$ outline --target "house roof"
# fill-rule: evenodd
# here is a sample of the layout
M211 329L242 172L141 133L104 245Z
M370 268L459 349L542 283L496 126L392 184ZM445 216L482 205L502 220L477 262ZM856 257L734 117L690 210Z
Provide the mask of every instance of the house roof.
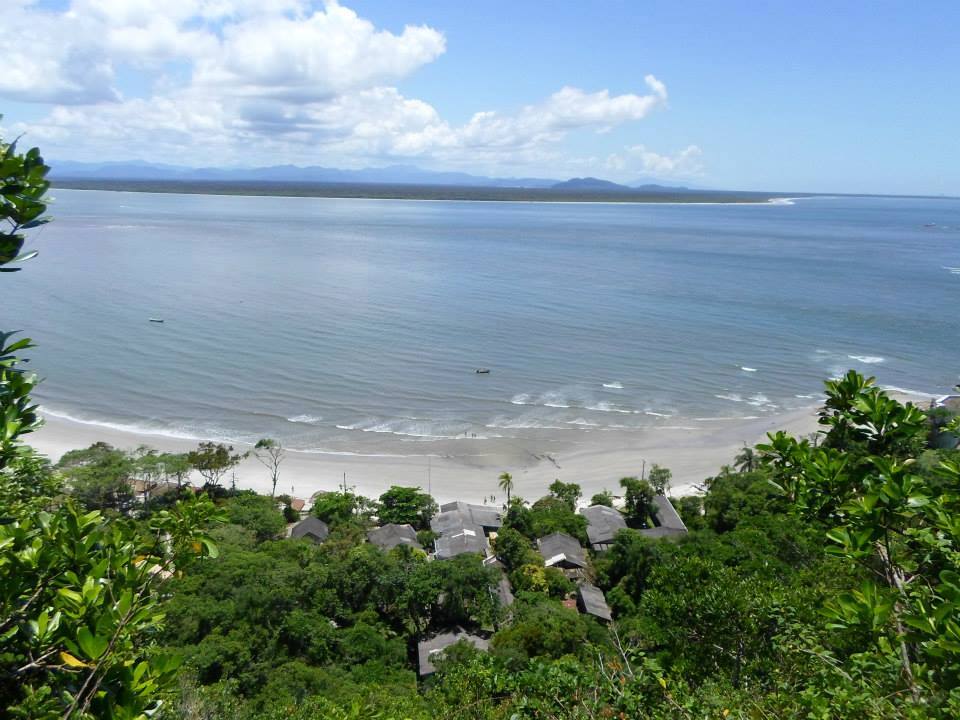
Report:
M564 562L584 569L587 564L583 548L578 540L567 534L557 532L538 539L538 549L544 560L545 565L549 567Z
M436 669L433 662L436 656L447 648L462 640L471 644L479 650L486 651L489 646L489 641L479 636L470 634L459 628L458 630L445 632L426 639L418 643L418 658L419 674L423 676L434 673Z
M440 512L431 519L430 524L431 530L436 533L441 534L451 532L455 532L466 525L471 525L473 524L469 514L464 514L460 510L455 509Z
M618 532L627 526L622 514L618 510L602 505L594 505L580 510L581 514L587 519L587 535L591 545L611 543Z
M477 525L464 525L451 531L443 534L435 540L436 558L441 559L448 559L464 553L477 553L485 556L489 547L483 528Z
M400 545L405 545L418 548L421 548L417 538L416 532L410 524L394 524L390 523L369 531L367 535L368 541L386 551L394 548Z
M298 523L292 528L291 535L292 538L307 538L319 543L324 541L327 537L329 533L329 527L325 522L314 516L309 516Z
M653 538L686 533L687 529L679 515L668 498L663 495L656 495L653 499L653 503L656 509L655 516L655 527L641 530L639 531L646 536Z
M610 608L607 604L603 593L600 589L592 585L585 584L578 587L578 606L581 612L595 616L608 621L612 619Z
M496 529L502 526L502 512L495 507L482 505L470 504L460 501L455 501L441 505L439 517L449 513L457 513L462 517L466 518L468 522L478 525L487 529ZM435 533L439 531L434 528Z
M298 498L293 498L290 502L290 506L294 511L298 512L302 511L305 505L305 500Z

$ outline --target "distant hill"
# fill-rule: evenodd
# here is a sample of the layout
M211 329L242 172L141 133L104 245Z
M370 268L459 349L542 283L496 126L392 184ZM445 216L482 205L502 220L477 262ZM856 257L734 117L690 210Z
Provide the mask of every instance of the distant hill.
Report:
M640 184L642 185L631 186L636 190L643 192L667 192L671 193L684 192L693 192L690 188L683 186L670 186L658 184Z
M569 191L598 192L631 192L633 189L628 186L601 179L590 177L585 177L581 178L574 178L551 185L551 189Z
M198 168L134 161L94 163L67 161L52 161L51 178L56 179L183 181L333 183L479 187L547 188L557 183L556 179L534 178L501 178L480 176L459 172L432 171L409 165L396 165L379 168L345 169L310 166L283 165L253 168Z

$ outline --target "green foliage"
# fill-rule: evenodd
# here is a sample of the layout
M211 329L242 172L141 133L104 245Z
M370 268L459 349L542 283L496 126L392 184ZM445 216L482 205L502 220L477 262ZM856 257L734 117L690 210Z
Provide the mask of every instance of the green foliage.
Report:
M770 513L785 513L789 505L783 496L769 481L769 473L761 471L722 474L707 480L710 491L703 500L703 524L718 533L727 532L737 527L741 521Z
M529 531L531 537L538 538L556 532L561 532L571 535L583 543L587 542L585 518L574 511L570 505L569 498L565 500L553 495L548 495L537 501L529 510Z
M706 525L703 515L703 498L700 496L684 496L684 497L672 499L671 501L688 530L693 531L704 529Z
M654 489L647 481L633 477L625 477L620 480L620 484L624 491L624 513L630 523L634 526L644 528L653 526L652 518L655 509L653 503Z
M333 491L321 493L315 496L311 513L332 526L356 521L362 523L368 522L373 509L372 504L365 498L356 495L348 491Z
M428 562L423 555L409 552L384 553L352 533L354 525L345 524L341 536L320 545L283 540L255 545L241 536L220 535L221 554L217 561L202 563L177 581L163 641L187 655L187 665L199 686L231 685L230 696L239 695L242 707L265 712L267 707L301 702L305 697L322 695L334 703L352 698L340 696L339 683L359 697L385 682L414 687L414 676L407 663L407 644L426 632L456 626L492 626L501 613L494 592L499 573L471 554L440 562Z
M540 556L533 548L529 539L513 528L505 527L499 531L493 543L493 548L497 557L503 564L507 571L511 572L523 565L542 563Z
M136 467L134 460L126 453L102 442L98 442L85 449L69 451L63 455L56 467L62 474L70 493L87 509L104 510L109 509L123 512L129 509L134 498L132 484Z
M214 489L219 488L224 475L244 459L245 454L234 453L234 447L220 443L201 442L196 450L191 451L187 454L187 458L192 467L203 477L207 485Z
M564 483L557 479L548 488L552 496L562 501L569 507L571 511L575 511L577 503L582 494L580 485L573 483Z
M430 519L437 513L438 507L433 498L418 487L410 487L392 486L380 496L377 511L380 523L410 524L417 530L424 530L429 528Z
M0 622L4 649L0 662L4 678L0 686L0 700L13 717L33 718L62 717L134 717L156 706L164 691L174 682L178 661L168 654L151 652L142 640L154 634L162 621L163 586L172 573L187 568L196 556L214 556L217 550L200 528L216 515L210 500L198 499L159 514L150 521L149 534L140 534L133 526L117 520L107 520L98 511L86 512L70 502L54 510L26 514L0 528ZM169 535L168 543L158 540Z
M510 506L512 497L511 496L514 485L512 473L506 472L502 472L498 478L498 487L506 492L507 498L506 505Z
M525 500L518 497L513 497L506 507L506 511L503 518L503 528L511 528L519 532L526 537L530 539L535 539L536 537L533 525L533 515Z
M24 153L18 153L16 141L8 145L0 138L0 272L13 272L20 269L9 264L22 262L35 256L37 251L22 253L25 237L22 231L36 228L50 220L44 217L47 207L44 197L49 187L46 176L50 169L44 162L38 148L33 148ZM5 339L0 339L0 345L4 344Z
M35 405L31 398L31 394L38 381L35 375L27 372L21 367L26 361L15 354L34 347L29 339L11 340L16 333L0 332L0 472L26 450L20 445L20 437L37 429L42 424Z
M589 651L587 643L589 622L575 610L568 609L554 602L540 602L532 603L518 602L514 611L515 617L511 624L494 635L491 646L494 654L503 659L508 667L522 667L530 658L560 658L565 656L582 657Z
M655 494L660 495L669 495L671 486L672 473L668 468L662 467L654 463L649 471L648 481Z
M824 520L832 526L825 535L833 543L830 550L853 567L864 565L875 569L856 585L826 602L825 612L833 629L858 634L868 639L875 664L899 662L903 688L914 704L937 705L953 701L944 691L957 687L960 676L960 545L960 496L960 465L944 460L937 471L944 481L934 486L913 470L928 430L925 415L912 405L901 405L873 386L873 380L851 372L844 379L827 382L827 400L820 420L829 430L820 449L776 434L762 449L775 474L778 486L804 517Z
M223 506L228 522L239 525L251 531L258 542L276 538L282 535L286 528L286 521L273 498L259 495L250 491L243 491L228 499Z
M604 490L595 494L591 497L590 504L592 506L600 505L608 507L613 507L614 495L608 490Z

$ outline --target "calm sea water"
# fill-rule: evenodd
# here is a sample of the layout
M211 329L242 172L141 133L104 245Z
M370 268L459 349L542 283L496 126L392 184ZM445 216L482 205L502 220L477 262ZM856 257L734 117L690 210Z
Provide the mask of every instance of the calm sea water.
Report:
M296 448L361 453L389 439L400 452L422 453L426 442L452 437L516 437L545 432L592 433L608 428L663 427L779 412L814 402L824 379L853 367L876 376L885 385L942 394L960 379L960 200L816 199L789 205L639 205L430 202L162 195L58 190L51 223L32 242L42 253L19 273L4 276L0 326L25 328L38 344L32 364L46 378L38 394L47 411L85 421L181 436L252 440L269 434Z

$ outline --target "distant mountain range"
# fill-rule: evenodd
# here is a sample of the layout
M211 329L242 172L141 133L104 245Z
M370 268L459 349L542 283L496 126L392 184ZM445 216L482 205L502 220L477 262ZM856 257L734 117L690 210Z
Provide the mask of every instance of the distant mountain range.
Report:
M569 191L574 190L584 192L634 192L638 190L645 192L671 192L686 191L690 188L675 186L670 186L653 183L647 183L630 186L592 177L574 178L551 185L552 189Z
M311 166L282 165L266 167L229 169L219 168L199 168L134 161L91 163L68 161L52 162L51 179L127 180L150 181L285 182L331 184L335 183L445 186L574 190L582 192L627 192L639 189L647 192L688 190L684 188L649 183L633 187L595 178L575 178L561 182L555 179L523 177L488 177L459 172L433 171L409 165L395 165L378 168L367 168L354 170Z

